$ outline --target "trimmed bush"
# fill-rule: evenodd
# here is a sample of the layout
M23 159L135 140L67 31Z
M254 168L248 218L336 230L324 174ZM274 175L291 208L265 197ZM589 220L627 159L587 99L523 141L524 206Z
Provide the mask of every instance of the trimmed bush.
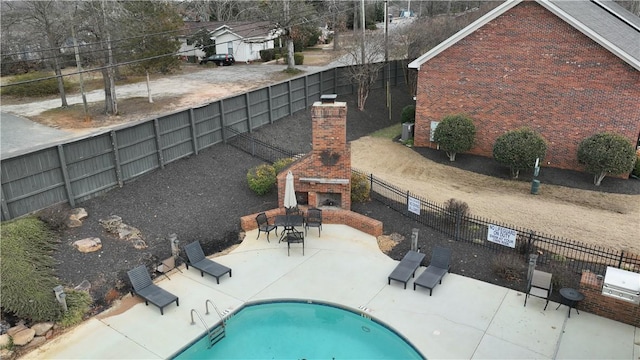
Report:
M640 177L640 155L638 155L636 159L635 165L632 174L637 177Z
M50 78L45 80L33 81L34 80L50 77L54 75L53 73L35 72L15 76L8 84L27 82L23 84L3 87L1 94L6 96L29 97L39 97L59 94L57 81L56 78ZM67 92L72 87L65 82L64 87Z
M587 172L594 175L594 185L599 186L604 178L608 175L619 175L631 172L634 167L634 163L637 157L632 144L627 138L617 134L604 132L596 134L583 140L578 147L578 161L584 165Z
M510 168L511 177L514 179L518 178L520 169L534 169L537 157L542 161L546 153L546 143L543 137L531 129L525 127L517 130L510 131L498 137L494 145L493 152L493 157L500 163Z
M273 165L276 174L278 174L283 170L289 166L295 160L292 158L283 158L274 162Z
M401 123L415 123L415 110L416 110L414 105L407 105L402 109L401 116Z
M45 224L34 217L30 217L1 223L1 232L0 251L2 255L0 266L2 277L0 288L2 295L2 309L20 318L36 322L43 321L55 321L59 319L61 314L61 307L54 295L53 288L58 285L57 281L54 275L54 261L51 255L56 243Z
M302 53L297 52L295 53L294 54L294 64L297 65L303 65L304 59L304 54Z
M65 289L66 296L66 300L68 311L64 312L60 321L60 326L64 328L73 326L82 322L85 316L89 311L92 303L92 299L89 293L85 291L80 291L72 289Z
M353 203L362 202L368 201L370 197L370 183L366 175L352 172L351 177L351 200Z
M251 168L247 174L247 179L249 187L257 194L261 196L266 194L273 188L276 183L276 174L275 170L273 166L268 164L263 164L253 168Z
M475 139L476 130L472 120L464 115L448 115L439 123L434 132L434 139L441 149L445 151L448 156L450 161L455 161L456 154L470 150L473 146Z

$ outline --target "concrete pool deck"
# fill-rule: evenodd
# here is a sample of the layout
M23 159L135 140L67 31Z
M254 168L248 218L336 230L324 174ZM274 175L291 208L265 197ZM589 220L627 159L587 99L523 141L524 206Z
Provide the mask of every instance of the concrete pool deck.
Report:
M304 257L299 244L292 244L291 255L287 256L286 243L278 243L276 235L268 243L264 234L256 241L257 231L248 232L244 241L230 253L214 259L233 269L233 277L221 277L219 286L212 276L201 277L198 270L181 267L155 283L180 297L180 306L168 305L162 317L157 307L140 302L123 312L91 319L24 356L23 359L168 359L190 342L201 336L205 330L201 322L191 325L190 316L191 309L196 309L210 327L220 320L214 311L205 316L205 301L212 300L222 312L234 311L246 302L283 298L324 301L363 311L403 334L427 359L638 359L640 355L640 332L638 328L581 311L567 319L567 307L551 302L544 312L544 300L531 297L524 308L524 293L454 274L447 274L430 297L427 289L413 290L412 279L405 290L399 282L387 283L387 277L398 263L381 252L374 237L343 225L324 225L321 238L316 229L311 229L306 239ZM415 276L423 271L421 266Z

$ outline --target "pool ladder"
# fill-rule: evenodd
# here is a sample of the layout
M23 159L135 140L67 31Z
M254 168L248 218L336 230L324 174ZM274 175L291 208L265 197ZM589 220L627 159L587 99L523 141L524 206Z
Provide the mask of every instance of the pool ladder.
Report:
M207 299L205 303L206 312L205 315L209 315L209 311L208 304L210 303L216 311L220 318L222 323L213 329L208 326L201 315L195 309L191 309L191 325L195 325L194 317L194 313L196 314L207 331L207 335L209 342L208 348L210 348L225 337L226 334L225 329L225 322L223 316L215 305L211 300Z

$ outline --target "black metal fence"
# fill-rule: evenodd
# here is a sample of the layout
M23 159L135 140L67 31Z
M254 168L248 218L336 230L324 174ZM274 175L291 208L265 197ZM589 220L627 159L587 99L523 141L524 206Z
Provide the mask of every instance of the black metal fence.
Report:
M597 274L605 274L607 265L636 272L640 272L640 255L629 252L616 250L595 245L590 245L572 240L536 232L532 230L502 223L492 220L460 212L443 204L438 204L422 197L388 183L376 177L372 174L366 174L357 170L352 171L367 176L370 182L372 199L379 201L409 218L443 233L458 241L468 242L502 252L513 252L521 255L532 254L538 254L537 263L544 264L559 263L577 272L588 270ZM515 247L512 247L489 241L488 239L489 227L496 227L516 231ZM409 211L410 202L413 207L413 211Z
M521 255L538 254L537 265L559 264L577 273L587 269L597 274L605 274L607 265L640 273L640 255L599 246L584 244L580 242L537 232L531 230L460 212L444 204L438 204L380 179L372 175L352 168L352 172L366 176L369 180L371 188L370 198L383 203L404 216L443 233L455 240L485 247L497 252L510 252ZM283 158L300 155L257 139L250 134L233 131L233 137L229 138L228 143L254 156L271 163ZM488 240L489 227L497 227L517 232L514 247L507 246ZM408 210L411 202L414 211Z

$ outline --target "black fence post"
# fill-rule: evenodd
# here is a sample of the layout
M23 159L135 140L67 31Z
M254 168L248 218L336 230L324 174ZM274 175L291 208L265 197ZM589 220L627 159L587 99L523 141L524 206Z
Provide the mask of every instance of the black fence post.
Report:
M529 254L532 252L533 248L533 241L534 231L530 231L529 234L528 240L527 242L526 253Z
M456 241L460 241L460 234L462 222L462 212L458 211L456 212L455 227L455 234L454 238Z
M622 265L624 257L624 251L621 251L620 256L618 263L618 266L616 267L621 268L622 266Z

